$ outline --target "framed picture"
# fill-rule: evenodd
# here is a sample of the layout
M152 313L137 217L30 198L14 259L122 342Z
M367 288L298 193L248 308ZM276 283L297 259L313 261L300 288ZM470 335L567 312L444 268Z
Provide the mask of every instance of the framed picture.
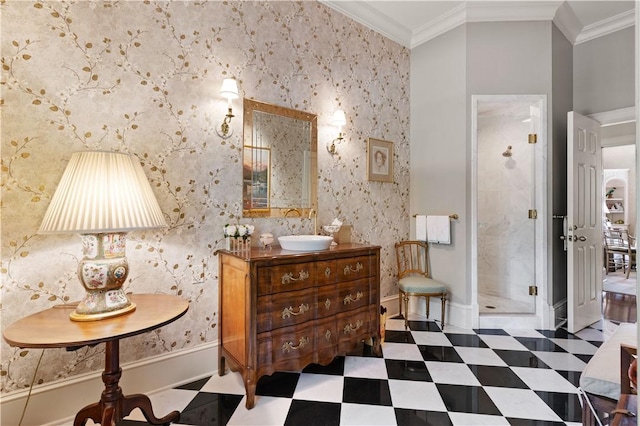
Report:
M270 208L270 148L256 148L249 146L244 146L243 171L243 210L262 210Z
M393 182L393 142L381 140L380 139L368 138L367 161L367 176L369 181Z

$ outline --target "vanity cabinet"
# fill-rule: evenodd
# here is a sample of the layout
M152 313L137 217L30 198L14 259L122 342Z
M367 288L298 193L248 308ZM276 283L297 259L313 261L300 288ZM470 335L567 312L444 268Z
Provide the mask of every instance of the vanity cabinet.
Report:
M345 355L362 347L363 341L372 338L375 352L380 350L379 246L346 243L324 251L305 253L295 252L274 248L270 250L254 248L250 251L237 253L218 250L219 264L219 374L224 375L227 367L242 374L247 397L246 408L254 407L256 385L259 378L277 371L299 371L309 364L329 364L337 355Z

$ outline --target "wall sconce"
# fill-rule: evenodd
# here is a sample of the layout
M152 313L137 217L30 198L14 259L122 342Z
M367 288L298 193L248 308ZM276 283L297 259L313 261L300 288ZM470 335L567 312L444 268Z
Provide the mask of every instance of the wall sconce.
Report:
M240 97L236 80L232 78L227 78L223 80L220 95L228 100L228 111L223 121L216 130L217 134L224 139L228 138L234 133L230 125L231 120L234 116L232 112L232 100Z
M344 110L336 110L332 118L331 124L339 128L339 133L338 137L333 140L331 144L327 144L327 149L330 154L333 155L337 154L336 143L341 143L344 138L342 131L342 126L346 125L346 116Z

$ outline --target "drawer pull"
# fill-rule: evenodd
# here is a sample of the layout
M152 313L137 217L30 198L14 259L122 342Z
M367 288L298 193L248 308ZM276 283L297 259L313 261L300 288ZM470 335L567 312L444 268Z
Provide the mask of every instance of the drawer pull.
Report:
M326 310L329 310L331 306L331 302L329 298L327 298L324 305L325 305Z
M295 312L294 308L290 306L290 307L283 309L282 314L282 319L284 319L288 318L292 315L296 316L304 313L308 311L309 311L309 304L301 304L298 309L298 312Z
M307 337L303 337L299 339L299 343L296 347L292 342L287 342L283 343L282 348L282 352L285 353L289 353L293 350L296 350L301 349L307 345L310 341L311 340Z
M351 324L346 325L344 328L344 334L349 334L357 330L363 326L363 321L361 320L357 320L356 323L355 327Z
M284 274L281 279L281 283L284 285L288 284L293 281L293 282L298 281L303 281L309 278L309 272L304 270L299 272L298 278L294 278L294 277L293 273L289 272Z
M332 341L331 340L331 334L332 334L330 330L328 328L325 333L325 337L328 342Z
M324 272L326 278L328 279L330 277L331 273L331 270L328 266L325 270L325 274Z
M344 305L347 305L351 303L351 302L355 302L359 300L364 296L363 293L364 292L358 291L355 298L354 298L351 293L344 297Z
M355 266L355 269L353 268L349 265L345 266L344 271L344 275L348 275L351 273L356 273L364 269L364 268L362 264L363 263L357 262Z

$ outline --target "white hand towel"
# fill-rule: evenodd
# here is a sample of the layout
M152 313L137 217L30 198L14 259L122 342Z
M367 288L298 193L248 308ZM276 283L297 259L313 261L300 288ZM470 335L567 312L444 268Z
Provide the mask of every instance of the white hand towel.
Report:
M451 244L450 231L450 218L445 215L440 216L427 216L426 220L427 234L427 241L429 242L443 244Z
M416 215L416 240L423 241L427 241L427 219L426 215Z

